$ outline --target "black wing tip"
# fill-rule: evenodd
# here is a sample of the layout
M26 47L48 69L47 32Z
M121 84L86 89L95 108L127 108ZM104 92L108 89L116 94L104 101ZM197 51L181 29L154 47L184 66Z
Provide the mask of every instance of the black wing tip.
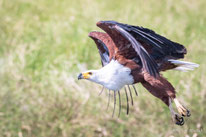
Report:
M139 34L140 35L144 35L146 39L140 39L144 41L144 42L151 43L149 44L153 45L158 48L160 47L161 48L160 51L163 50L162 54L171 54L178 58L183 58L185 53L186 54L187 54L187 50L186 50L185 46L177 42L173 41L169 39L164 36L161 35L150 29L140 26L131 25L119 23L120 27L124 29L129 32L135 32ZM136 31L137 29L138 31L138 32ZM143 34L146 33L148 34ZM169 51L168 49L169 47Z

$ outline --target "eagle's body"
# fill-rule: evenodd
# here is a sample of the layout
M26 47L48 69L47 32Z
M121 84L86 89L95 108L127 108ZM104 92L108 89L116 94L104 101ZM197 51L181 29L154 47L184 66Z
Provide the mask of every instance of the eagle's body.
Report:
M84 78L102 85L108 89L114 91L118 91L126 85L132 85L136 83L141 83L149 92L163 101L168 106L171 111L173 118L177 124L182 125L184 124L183 118L173 111L171 105L173 99L177 106L179 113L184 116L190 116L189 111L180 104L176 98L175 91L174 87L164 78L158 72L174 69L185 70L190 70L198 66L197 64L188 62L178 61L177 59L183 58L186 53L186 49L184 46L169 40L164 37L157 34L154 31L140 27L123 24L113 21L101 21L97 23L97 26L104 30L107 33L99 32L92 32L88 35L96 42L100 54L103 67L102 69L89 71L79 74L79 79Z

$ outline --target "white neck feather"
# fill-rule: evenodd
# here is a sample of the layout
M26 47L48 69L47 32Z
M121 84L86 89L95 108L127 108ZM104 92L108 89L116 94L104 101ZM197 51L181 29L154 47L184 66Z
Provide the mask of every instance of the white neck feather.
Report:
M130 85L133 84L134 80L132 75L130 75L131 73L131 69L122 65L117 61L116 60L112 60L109 64L102 68L98 70L95 70L93 74L94 74L89 80L102 85L107 88L111 90L117 91L119 90L126 85Z

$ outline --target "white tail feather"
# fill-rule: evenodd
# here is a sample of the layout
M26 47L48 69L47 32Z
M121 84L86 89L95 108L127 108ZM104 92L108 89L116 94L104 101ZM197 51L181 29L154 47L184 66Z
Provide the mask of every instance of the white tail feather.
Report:
M171 60L167 60L170 62L176 65L177 65L177 67L173 69L176 70L182 71L186 72L190 70L194 70L195 68L199 67L199 65L195 63L183 61L175 60L169 59Z

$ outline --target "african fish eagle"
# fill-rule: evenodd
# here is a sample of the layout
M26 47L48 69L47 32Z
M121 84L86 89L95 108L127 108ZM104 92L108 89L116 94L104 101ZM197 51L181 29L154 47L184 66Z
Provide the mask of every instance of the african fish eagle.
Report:
M178 125L184 125L184 117L189 117L191 112L181 104L176 97L176 93L174 88L159 72L173 69L185 71L192 70L199 65L194 63L183 61L177 60L185 57L184 56L187 52L185 47L178 43L172 41L160 35L149 29L137 26L130 25L119 23L115 21L98 21L97 26L104 30L106 33L102 32L98 32L94 31L89 33L89 37L93 39L97 46L100 54L103 67L98 70L90 70L79 74L78 79L86 79L99 84L108 89L114 91L115 96L117 91L120 97L120 91L124 86L133 85L137 83L141 83L151 94L160 99L168 106L172 116L173 121ZM172 106L172 102L174 102L178 110L179 114L173 110Z

